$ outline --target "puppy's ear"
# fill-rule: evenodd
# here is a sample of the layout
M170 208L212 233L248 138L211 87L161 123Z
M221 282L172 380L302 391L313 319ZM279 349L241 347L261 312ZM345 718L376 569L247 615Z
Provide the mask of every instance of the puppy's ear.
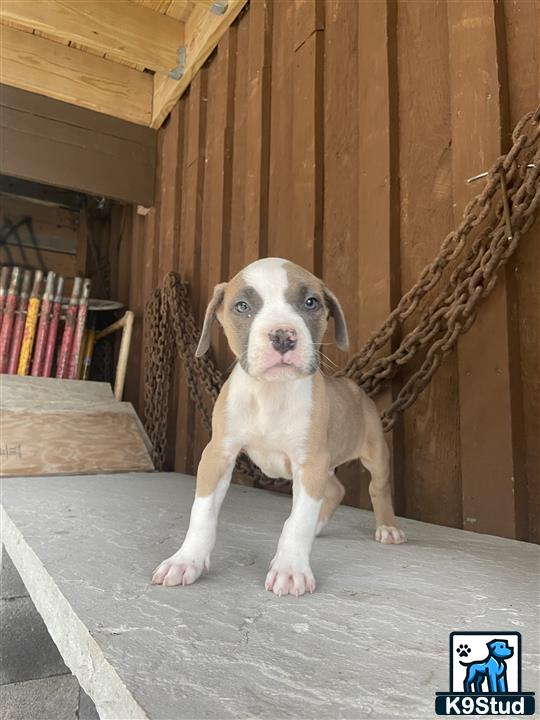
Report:
M206 310L201 336L194 356L199 357L203 355L208 351L210 344L210 340L211 330L218 307L222 304L227 283L219 283L214 289L212 298L209 303Z
M334 327L336 344L340 350L346 351L349 347L349 340L347 326L345 316L342 308L336 296L325 286L324 286L323 290L326 301L329 307L330 314L334 319Z

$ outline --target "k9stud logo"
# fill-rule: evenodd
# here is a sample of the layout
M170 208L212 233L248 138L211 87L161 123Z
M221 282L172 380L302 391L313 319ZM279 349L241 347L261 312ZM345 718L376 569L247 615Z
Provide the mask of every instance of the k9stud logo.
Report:
M454 632L450 634L450 693L437 693L435 708L437 715L501 715L514 716L534 714L535 706L534 693L521 691L521 633L512 631L499 632Z

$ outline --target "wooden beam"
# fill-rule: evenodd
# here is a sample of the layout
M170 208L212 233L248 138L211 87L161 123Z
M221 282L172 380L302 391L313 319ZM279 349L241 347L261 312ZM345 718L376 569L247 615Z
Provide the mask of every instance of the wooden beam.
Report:
M152 81L150 75L61 44L6 26L2 26L0 48L0 79L2 83L64 101L139 124L148 125L151 117Z
M75 42L106 54L108 58L121 60L155 70L167 72L178 65L178 48L184 44L184 23L140 5L124 0L33 0L3 0L0 9L0 20L6 20L51 35L59 40Z
M159 128L175 104L186 90L197 72L215 48L223 35L245 5L248 0L229 0L227 8L222 15L213 14L207 4L199 4L195 7L186 23L185 34L186 58L186 67L180 80L174 80L166 75L156 74L154 78L153 110L151 128Z
M149 206L154 203L154 188L156 133L148 128L8 86L0 86L0 166L6 175L52 186L72 189L76 191Z
M64 208L68 208L74 210L80 210L84 204L84 196L71 190L55 188L45 184L37 183L22 179L9 176L4 174L0 174L0 193L35 200L42 203L57 205Z

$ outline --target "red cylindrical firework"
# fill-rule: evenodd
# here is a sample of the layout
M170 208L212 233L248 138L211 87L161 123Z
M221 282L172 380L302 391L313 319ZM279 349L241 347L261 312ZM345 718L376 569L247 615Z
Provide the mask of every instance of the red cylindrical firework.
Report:
M50 270L47 276L45 291L43 297L38 328L36 337L31 376L40 376L43 363L45 354L47 333L50 321L50 316L51 308L54 298L54 282L56 274Z
M21 290L19 297L18 305L14 322L13 335L12 339L7 373L16 375L18 366L19 356L24 330L32 280L32 272L26 269L24 272Z
M0 277L0 329L2 322L4 309L6 301L11 271L11 267L7 266L3 266L1 270Z
M5 373L8 366L10 343L11 345L12 330L17 304L19 283L21 275L21 269L15 266L12 271L10 284L4 309L2 327L0 333L0 373Z
M68 365L67 377L71 379L77 378L80 355L88 311L88 301L90 293L90 287L91 283L90 279L86 278L83 283L82 294L80 299L72 347Z
M52 368L60 318L62 302L62 296L64 283L64 279L61 275L57 280L56 290L52 307L50 323L46 343L46 348L44 361L42 369L41 375L45 377L50 377Z
M72 294L70 300L66 313L66 317L64 331L58 356L56 374L56 378L67 378L69 359L77 317L79 296L81 292L82 281L82 277L76 277L74 281Z

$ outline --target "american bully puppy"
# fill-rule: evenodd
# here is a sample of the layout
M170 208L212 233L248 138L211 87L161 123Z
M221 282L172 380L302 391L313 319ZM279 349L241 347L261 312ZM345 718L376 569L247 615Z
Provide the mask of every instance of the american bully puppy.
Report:
M327 523L344 496L344 488L335 475L336 466L359 457L372 476L369 488L376 521L375 540L396 545L405 541L404 533L397 527L392 504L389 476L389 454L376 406L351 379L326 377L320 370L319 348L330 316L334 319L336 345L344 351L349 346L345 316L335 295L316 276L292 263L275 257L254 262L228 282L217 285L207 309L196 356L208 351L212 324L216 316L238 361L218 397L213 413L212 436L202 455L197 474L196 492L188 532L180 549L157 567L151 581L168 586L192 584L208 566L215 542L218 514L228 488L237 455L243 449L268 477L286 477L293 481L292 511L285 523L264 586L277 595L293 594L298 596L315 589L315 580L310 565L310 554L314 538Z

